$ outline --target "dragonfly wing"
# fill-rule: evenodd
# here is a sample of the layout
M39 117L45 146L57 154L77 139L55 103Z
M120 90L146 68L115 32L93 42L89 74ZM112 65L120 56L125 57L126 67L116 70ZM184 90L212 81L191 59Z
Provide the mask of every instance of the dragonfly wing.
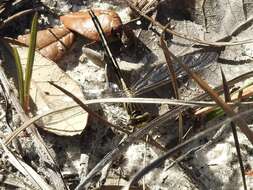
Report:
M206 68L206 66L209 66L211 62L216 61L219 55L217 52L199 52L197 53L193 53L185 55L180 58L183 64L185 64L193 70L195 71L199 71Z
M154 67L148 72L142 76L141 77L135 84L132 89L132 91L136 92L136 94L141 94L154 89L170 82L170 79L168 71L168 67L166 63L162 64L161 64ZM182 63L187 65L194 71L199 71L206 68L211 62L215 61L218 57L219 54L216 52L211 52L205 51L207 52L199 52L195 53L187 54L179 58ZM186 74L180 66L176 64L174 64L174 69L177 74L178 77L182 77L186 76Z

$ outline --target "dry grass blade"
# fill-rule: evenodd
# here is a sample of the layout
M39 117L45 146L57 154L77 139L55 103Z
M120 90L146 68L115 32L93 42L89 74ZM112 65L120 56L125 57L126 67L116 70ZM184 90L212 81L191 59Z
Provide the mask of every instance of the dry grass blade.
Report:
M213 100L226 112L229 117L232 117L236 115L236 114L230 106L224 102L214 90L203 80L195 73L190 70L187 65L181 63L178 59L173 53L168 50L167 52L171 55L168 56L170 56L174 59L176 63L180 65L189 76L190 77L205 91L206 91ZM253 144L253 133L249 128L247 124L242 118L239 118L235 120L236 124L240 127L241 130L252 144Z
M91 17L97 31L99 35L103 46L109 59L109 62L107 63L109 66L109 67L113 68L114 71L118 80L117 83L122 90L124 91L127 96L131 97L132 95L131 91L130 91L126 82L125 81L117 61L113 55L108 44L107 40L102 27L99 21L99 20L95 14L91 9L89 12L89 13ZM137 110L139 111L140 109L135 106L137 105L128 104L124 104L124 106L127 111L134 120L134 118L133 113Z
M232 129L235 145L237 153L238 160L240 165L240 167L242 178L244 189L245 190L247 190L247 186L245 176L245 172L244 168L241 154L240 150L240 146L237 133L236 127L234 123L232 122L231 121L230 125ZM231 100L228 84L224 73L221 67L222 83L223 81L224 92L225 100L226 102L230 102Z
M169 72L172 83L173 88L175 96L176 99L180 99L178 88L177 80L175 70L174 72L173 64L168 52L167 53L168 49L166 47L166 43L164 39L164 34L165 30L164 30L162 35L161 36L160 41L163 52L165 57ZM183 116L181 112L179 112L178 119L179 120L178 125L178 139L179 143L181 143L183 138Z
M128 134L128 131L127 131L120 127L112 124L112 123L109 122L104 119L99 115L94 112L87 106L78 98L70 92L66 90L58 85L53 83L54 82L48 82L55 87L60 90L68 96L72 98L78 105L92 116L100 121L104 124L108 126L110 126L114 128L127 134Z
M25 121L21 126L13 131L5 140L4 144L7 145L15 138L24 130L27 129L27 128L33 126L31 125L38 121L42 118L55 113L68 110L69 109L76 107L77 106L71 106L73 107L67 106L69 107L61 108L56 110L50 111L40 115L34 117L30 119Z
M41 189L49 190L53 190L53 187L49 186L44 180L45 179L42 179L40 175L35 172L32 167L31 167L21 160L14 155L2 142L1 140L0 142L2 147L6 155L7 160L25 176L26 176L35 187Z
M224 121L201 132L196 135L185 141L173 148L168 151L162 156L156 159L144 168L137 172L135 175L129 182L124 189L125 190L129 190L131 186L135 184L145 175L149 172L156 168L160 165L167 159L176 153L180 150L184 148L185 146L198 139L213 131L218 129L222 126L243 116L251 114L253 111L253 109L246 111L234 116L234 117L229 118Z
M197 101L180 100L172 99L167 99L147 98L104 98L106 99L102 99L86 100L85 102L79 103L86 106L87 105L103 103L131 103L152 104L165 104L177 106L201 107L206 106L215 106L216 104L215 102ZM56 114L59 112L78 107L80 105L75 105L73 106L68 106L51 111L42 114L34 117L28 120L21 126L11 133L5 140L5 144L9 144L13 139L17 137L19 133L26 129L34 123L44 117L49 116L52 114ZM237 104L244 105L248 105L253 104L253 102L249 102L235 103L228 102L229 105L233 105L236 106ZM102 123L107 122L102 118L98 115L97 119L102 119ZM122 132L129 133L128 131L122 130L120 127L119 131L120 129ZM110 123L108 123L108 127L109 126L115 127L115 126ZM95 114L97 113L92 112L89 114L93 115L93 113Z
M91 17L97 31L99 35L107 55L110 59L111 65L113 68L119 81L119 85L123 86L124 88L125 84L123 80L123 76L121 72L117 62L115 58L111 52L111 51L108 45L107 40L101 25L98 19L95 14L91 9L89 12L89 13Z
M166 44L163 38L163 34L160 39L161 46L164 53L165 58L167 63L169 72L171 79L174 92L175 96L176 99L180 99L179 97L178 86L176 77L176 73L175 72L172 64L173 64L171 59L169 55L166 51L167 51Z

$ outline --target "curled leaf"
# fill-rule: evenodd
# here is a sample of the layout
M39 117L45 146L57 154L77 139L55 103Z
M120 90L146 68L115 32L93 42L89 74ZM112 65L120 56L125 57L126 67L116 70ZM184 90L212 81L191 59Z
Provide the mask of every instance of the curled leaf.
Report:
M86 38L92 41L100 41L100 38L98 33L89 14L90 13L86 10L87 11L82 11L69 14L60 17L60 19L64 25L66 27L69 29L74 31L82 35ZM107 37L111 37L118 34L121 35L121 27L122 23L120 18L118 14L116 12L109 10L102 10L96 9L98 10L94 10L94 12L97 17L106 36Z
M58 27L56 28L52 28L44 30L38 31L37 34L37 40L36 47L40 52L42 55L54 61L56 61L60 59L64 54L71 46L74 40L74 35L71 31L66 28L62 27ZM29 46L30 34L26 34L28 35L23 35L18 37L18 41Z

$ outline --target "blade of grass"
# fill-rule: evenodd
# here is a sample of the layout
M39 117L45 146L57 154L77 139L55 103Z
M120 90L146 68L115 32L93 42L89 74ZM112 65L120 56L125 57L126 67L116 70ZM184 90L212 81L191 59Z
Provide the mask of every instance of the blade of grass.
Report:
M37 12L36 12L33 18L32 22L31 31L30 42L29 47L28 56L25 73L24 90L24 108L25 112L28 112L29 108L29 98L30 86L32 75L33 66L35 53L36 44L37 32L38 14Z
M116 125L114 125L101 117L101 116L94 112L83 102L77 97L70 92L58 85L53 83L54 82L48 82L56 88L60 90L75 101L79 106L95 118L102 122L108 126L110 126L124 133L129 135L132 134L128 131L123 128L125 127L120 127ZM162 150L166 150L161 145L151 138L150 138L148 142L149 143L152 145L153 145ZM143 140L145 141L146 139L144 138Z
M172 85L174 93L176 99L177 99L181 98L179 96L178 86L176 77L176 73L175 72L172 64L173 64L171 59L169 55L166 51L167 51L165 40L164 41L163 34L160 39L160 43L165 57L168 68L168 69L172 83ZM178 117L178 142L181 143L183 139L183 116L181 112L179 112ZM164 35L164 30L163 33Z
M240 167L242 178L244 189L245 190L247 190L247 186L245 176L245 170L244 168L242 159L240 150L240 146L238 138L237 130L236 129L236 124L235 126L234 122L229 123L229 124L232 129L233 137L234 137L234 141L236 149L238 159ZM227 81L224 73L222 69L223 68L220 68L221 72L223 85L225 101L227 102L231 102L231 98Z
M20 103L23 108L24 108L24 84L23 71L19 55L17 50L14 46L13 51L13 53L15 61L16 66L17 68L18 84L18 90Z
M178 85L177 83L176 74L175 72L172 64L173 64L171 59L169 55L166 51L167 51L166 44L162 36L160 39L161 46L166 60L170 76L172 83L173 88L175 97L177 99L179 99Z
M173 67L173 64L171 59L169 55L166 51L167 51L166 44L164 38L165 31L164 29L160 39L160 43L165 57L169 72L172 83L173 88L175 97L176 99L180 99L178 88L177 79L176 73ZM183 139L184 132L183 125L183 116L182 112L179 112L178 117L178 142L181 143ZM166 25L166 27L165 30L167 27Z
M180 65L185 71L201 88L208 93L211 98L225 111L229 117L232 117L236 115L236 114L230 106L224 102L214 90L203 80L195 73L190 70L188 66L180 62L180 60L166 47L168 49L167 53L174 59L176 63ZM252 144L253 144L253 133L249 128L246 122L241 118L237 118L235 121L238 126Z
M5 62L9 65L13 65L14 68L15 66L15 72L13 78L16 78L16 74L17 76L18 90L20 103L23 108L24 98L24 84L23 71L19 55L17 49L11 46L10 43L9 43L4 40L0 39L1 46L1 51L2 55L1 55ZM7 66L6 69L9 69Z

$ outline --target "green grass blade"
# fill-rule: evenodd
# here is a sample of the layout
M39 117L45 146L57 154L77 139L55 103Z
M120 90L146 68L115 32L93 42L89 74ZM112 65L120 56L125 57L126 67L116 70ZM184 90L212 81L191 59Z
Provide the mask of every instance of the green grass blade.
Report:
M18 90L20 102L21 105L24 109L24 83L23 72L21 63L20 58L18 52L16 48L13 48L13 54L15 61L16 66L17 68L18 84Z
M27 113L29 106L29 94L30 86L32 75L33 65L34 61L36 44L37 32L38 14L37 12L36 12L33 18L31 29L30 41L29 48L27 63L25 73L24 90L24 109Z

